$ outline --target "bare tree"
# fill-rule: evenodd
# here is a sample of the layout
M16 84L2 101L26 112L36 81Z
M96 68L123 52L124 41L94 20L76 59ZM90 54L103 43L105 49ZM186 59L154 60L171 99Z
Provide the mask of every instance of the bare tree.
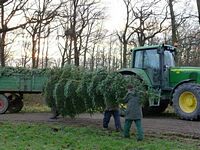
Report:
M179 48L178 49L177 53L176 58L175 58L178 65L182 63L183 62L181 62L183 58L181 57L183 56L185 52L183 51L187 51L190 49L185 49L185 44L181 45L183 37L187 37L187 32L189 31L186 31L185 35L182 35L181 30L180 31L181 26L184 26L184 23L187 22L188 19L192 19L192 16L190 12L188 12L190 4L190 1L184 1L184 3L183 3L185 7L183 7L179 13L176 9L176 11L174 11L174 4L179 5L181 4L177 2L179 1L172 0L168 0L168 5L170 10L171 28L171 35L172 35L171 39L172 45L173 45ZM191 42L187 41L189 42L188 44Z
M73 41L71 25L70 25L72 21L72 11L71 6L72 8L72 3L73 2L69 1L65 3L66 4L62 6L60 11L59 13L58 20L60 25L57 29L57 38L58 46L61 56L61 67L62 67L66 64L64 63L71 64L72 58L72 41Z
M123 30L120 35L118 32L118 35L119 39L123 46L123 65L121 66L126 67L127 65L127 50L128 44L131 44L135 46L142 46L151 39L152 39L158 34L168 29L168 28L163 25L164 23L167 19L167 14L166 5L162 8L159 13L158 13L154 11L155 7L159 4L160 0L154 1L150 3L146 3L145 1L137 1L133 4L131 0L123 0L126 7L126 18L124 30Z
M21 49L23 51L22 54L21 59L19 63L19 65L25 67L23 68L27 67L28 63L31 61L31 57L29 55L30 51L29 51L31 46L31 42L26 39L29 39L30 37L24 33L22 36L23 41Z
M123 0L124 3L126 8L126 17L125 26L122 32L119 33L118 31L117 35L119 39L120 43L122 43L123 47L122 58L122 67L126 67L127 65L127 50L128 44L132 35L133 35L133 32L129 32L129 28L133 23L136 20L133 17L132 13L131 15L132 7L133 7L131 1L132 0Z
M178 41L177 38L177 27L178 29L175 16L173 6L173 1L175 0L169 0L168 2L170 10L171 20L172 35L172 42L173 46L175 43L176 45Z
M138 41L138 45L141 46L145 46L143 45L152 39L158 34L168 29L169 27L170 26L165 26L163 25L167 19L167 13L166 9L167 7L165 6L161 9L159 13L157 13L152 10L154 6L154 5L158 4L159 1L155 1L149 4L144 4L139 8L132 9L135 19L136 22L138 22L138 25L131 26L132 32L135 33Z
M1 66L4 67L5 65L5 48L7 44L6 41L6 34L9 32L19 28L24 28L27 23L28 22L25 22L21 24L16 24L13 26L14 25L10 23L15 17L21 14L24 7L28 1L29 0L20 0L22 1L14 0L10 1L6 0L1 0L0 3L0 9L1 19L0 36L0 58ZM13 9L10 9L11 8Z
M29 9L33 9L34 10L30 15L26 12L25 11L26 17L26 18L30 18L36 22L34 23L30 23L26 28L27 32L31 35L32 43L32 68L37 68L39 64L41 49L41 39L44 39L48 37L51 32L52 29L49 24L51 23L57 14L58 9L60 8L63 3L61 1L59 4L55 5L51 4L53 3L53 0L35 0L35 4L31 7L34 7L32 8L27 8L29 11ZM35 10L33 8L35 8Z
M62 57L63 61L62 66L68 59L68 63L71 63L71 60L74 59L74 64L77 66L81 65L80 64L80 58L83 52L83 66L86 66L87 54L87 53L91 47L92 39L91 37L95 35L97 30L98 24L98 23L101 24L101 20L104 18L103 15L103 8L102 8L98 6L99 2L98 0L69 0L68 4L64 10L64 12L60 14L60 18L63 30L65 31L65 35L64 36L60 35L59 36L63 38L64 38L65 44L64 45L59 43ZM71 57L74 56L73 58Z

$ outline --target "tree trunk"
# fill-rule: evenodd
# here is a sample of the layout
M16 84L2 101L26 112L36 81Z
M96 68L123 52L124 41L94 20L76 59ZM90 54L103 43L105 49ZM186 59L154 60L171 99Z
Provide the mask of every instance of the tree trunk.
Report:
M0 46L0 55L1 63L1 67L5 67L5 42L6 32L3 32L2 35L1 39L0 43L1 41Z
M198 11L199 25L200 23L200 0L196 0Z
M111 71L111 58L112 60L111 56L112 42L111 38L110 40L110 43L108 57L108 71Z
M35 51L36 47L36 44L35 35L32 35L32 45L33 43L32 48L32 68L36 68L36 49Z
M70 41L69 52L68 60L68 64L71 64L71 61L72 57L71 59L72 51L72 37L70 37Z
M0 58L1 60L0 59L1 63L1 67L5 67L5 40L6 34L5 29L6 31L6 26L4 24L4 6L2 2L0 6L1 8L1 27L3 30L3 31L0 35L1 36L0 39Z
M120 68L123 68L123 46L121 42L120 45Z
M84 54L83 66L85 67L86 66L86 62L87 56L86 57L88 48L89 38L91 33L92 27L92 25L88 27L88 33L86 39L85 45Z
M103 48L102 57L102 66L104 69L105 65L105 48Z
M65 42L64 51L62 55L61 66L62 67L64 67L65 63L66 57L68 46L68 37L66 35L65 40Z
M37 55L36 64L36 68L38 68L40 59L40 52L41 38L41 22L39 26L39 31L37 37L37 41L38 39L37 44Z
M122 62L123 66L122 64L123 68L125 68L127 67L127 61L126 57L127 53L127 43L125 41L123 44L123 64Z
M169 0L169 4L171 19L172 33L172 45L173 45L177 44L178 40L177 42L177 27L176 23L175 16L173 8L173 0Z
M95 47L94 45L92 51L91 64L91 68L92 72L94 69L94 60L95 62L94 57L94 51Z
M79 66L79 53L77 45L77 37L75 37L74 40L74 54L75 62L75 66Z
M45 62L45 68L49 67L48 66L48 47L46 51Z
M47 46L45 58L45 68L49 67L48 66L48 57L49 45L48 47L49 43L48 45L49 41L49 37L47 37Z
M172 33L172 45L177 46L178 42L177 37L177 26L174 12L173 7L173 1L175 0L169 0L169 4L171 19ZM178 66L179 64L179 53L177 50L177 55L175 56L175 60L177 63Z

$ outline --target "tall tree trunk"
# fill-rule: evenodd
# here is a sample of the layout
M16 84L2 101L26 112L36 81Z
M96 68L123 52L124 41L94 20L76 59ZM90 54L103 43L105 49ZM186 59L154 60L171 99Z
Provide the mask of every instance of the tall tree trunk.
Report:
M32 48L32 68L36 68L36 49L35 51L36 48L36 44L35 35L36 34L32 35L32 45L33 43Z
M86 46L84 50L84 54L83 65L85 69L86 67L86 62L87 56L86 58L87 52L87 44L86 42Z
M1 63L1 67L5 67L5 42L6 34L5 29L6 31L6 26L4 24L4 6L2 2L0 6L1 8L1 26L3 30L3 31L0 36L1 36L0 39L0 58L1 60L0 59Z
M45 47L46 43L44 38L43 42L42 46L43 44L42 51L42 61L41 59L42 63L41 61L42 67L43 69L44 67L44 55Z
M115 70L115 64L116 66L115 62L116 64L116 59L114 55L112 58L112 70Z
M123 68L123 45L124 44L120 43L120 68Z
M73 11L73 20L72 18L73 22L72 25L73 36L73 40L74 52L75 66L79 66L79 53L77 44L78 38L77 40L78 36L77 38L76 26L77 20L76 21L77 17L77 12L78 0L74 0L73 3L73 8L74 6Z
M86 62L87 56L86 58L88 47L88 45L90 34L86 37L86 42L84 52L84 57L83 64L84 68L86 66Z
M175 0L169 0L169 6L170 10L171 20L172 34L172 45L177 46L178 42L177 35L177 27L176 20L173 8L173 1ZM177 55L175 56L175 60L177 63L178 66L179 64L179 53L177 50Z
M0 55L1 63L1 67L5 67L5 42L6 32L3 32L2 35L1 39L0 43L1 41L0 48Z
M110 38L109 52L108 55L108 71L111 71L111 58L112 60L111 56L112 42Z
M49 45L48 47L49 43L49 35L47 38L47 47L45 57L45 68L49 67L48 66L48 57Z
M48 49L47 47L45 58L45 68L49 67L48 66Z
M177 44L178 40L177 39L177 27L176 23L175 16L173 8L173 1L175 0L169 0L169 4L171 19L172 33L172 45L173 45Z
M103 48L102 55L102 66L104 69L105 65L105 48Z
M94 68L94 60L95 62L94 57L95 59L94 55L95 45L95 43L92 49L91 64L91 69L93 72Z
M72 57L71 59L72 53L72 37L70 35L70 40L69 51L68 60L68 64L71 64L71 61Z
M38 39L37 44L37 55L36 64L36 68L38 68L39 64L40 59L39 61L40 57L40 47L41 43L40 45L41 41L41 24L40 22L39 31L37 37L37 41Z
M66 59L66 57L68 46L68 36L66 36L65 39L65 44L63 54L62 54L61 67L64 67Z
M196 0L198 11L199 25L200 23L200 0Z
M126 60L127 53L127 42L124 42L123 45L123 63L122 64L123 68L126 68L127 66L127 58Z
M77 37L75 37L74 40L74 54L75 62L75 66L79 66L79 53L77 45Z
M37 49L37 53L36 64L36 68L40 67L39 66L40 52L40 42L41 40L40 35L40 31L38 37L37 41L38 39Z

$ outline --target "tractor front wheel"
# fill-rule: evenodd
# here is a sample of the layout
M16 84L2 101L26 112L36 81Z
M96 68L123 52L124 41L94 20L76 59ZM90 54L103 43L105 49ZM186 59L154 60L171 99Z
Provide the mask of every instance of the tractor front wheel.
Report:
M175 91L173 95L173 100L172 98L173 103L173 107L175 112L181 119L190 120L194 120L198 119L198 118L200 114L200 86L194 83L186 83L179 86L178 87Z
M1 94L0 95L0 114L4 114L7 110L9 105L8 100L9 99L5 98L7 97Z

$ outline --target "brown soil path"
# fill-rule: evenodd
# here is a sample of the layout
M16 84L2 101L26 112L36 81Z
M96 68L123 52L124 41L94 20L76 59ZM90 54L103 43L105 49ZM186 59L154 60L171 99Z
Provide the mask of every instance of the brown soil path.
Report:
M160 136L176 136L186 138L196 139L200 139L200 121L189 121L181 120L176 118L162 117L149 117L143 119L143 125L145 133L146 134L148 134ZM66 118L60 117L58 119L54 120L49 119L51 115L50 113L19 113L15 114L6 114L0 115L0 121L6 121L29 122L33 122L60 123L68 125L87 126L95 126L101 128L102 128L102 121L103 115L99 113L97 114L92 115L92 116L88 114L83 114L74 119L67 117ZM112 118L110 125L111 129L114 129L113 119ZM124 118L121 118L122 125L124 122ZM134 124L132 128L134 131Z

